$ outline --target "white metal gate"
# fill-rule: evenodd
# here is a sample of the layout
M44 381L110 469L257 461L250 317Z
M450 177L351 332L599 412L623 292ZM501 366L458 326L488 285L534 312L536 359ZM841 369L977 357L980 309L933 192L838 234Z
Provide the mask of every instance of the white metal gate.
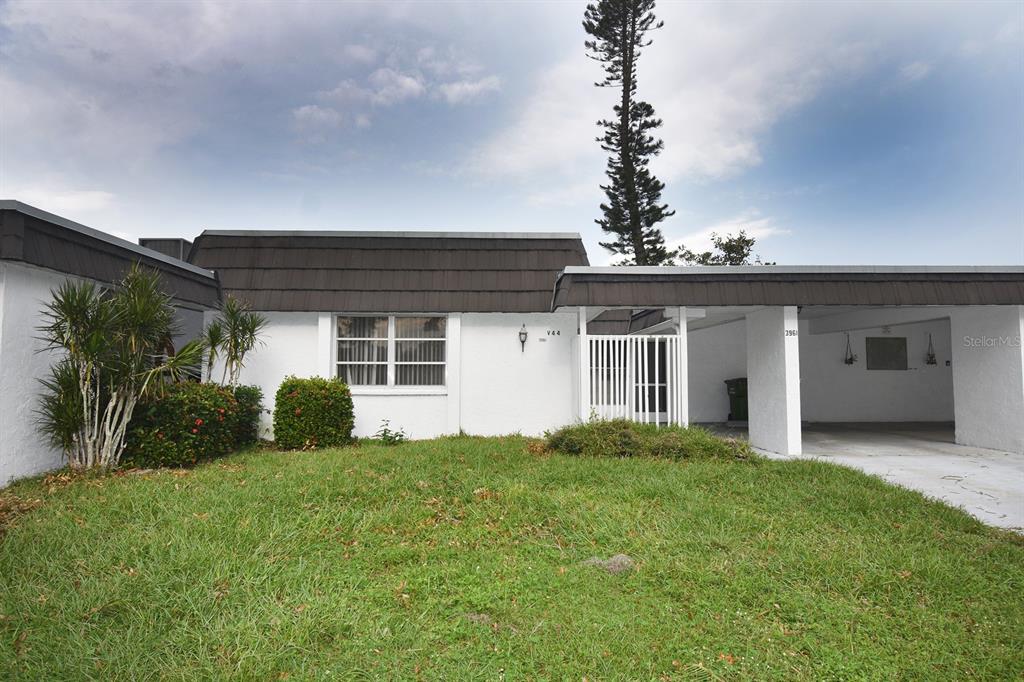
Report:
M672 335L601 335L588 337L590 365L590 412L601 418L624 418L644 423L663 424L684 424L686 420L684 373L680 360L680 337Z

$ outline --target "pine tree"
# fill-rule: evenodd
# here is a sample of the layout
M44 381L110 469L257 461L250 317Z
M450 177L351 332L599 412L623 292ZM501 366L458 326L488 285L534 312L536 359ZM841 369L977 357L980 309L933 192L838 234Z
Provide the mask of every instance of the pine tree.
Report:
M645 33L664 26L653 14L654 0L602 0L587 7L583 24L585 30L594 39L584 42L590 56L603 64L607 76L595 86L620 88L621 98L614 108L615 119L598 121L605 131L597 140L609 155L606 173L610 183L601 186L608 200L601 204L602 218L595 221L615 239L600 244L610 251L624 256L622 264L651 265L671 264L675 254L667 250L658 223L675 213L660 201L664 185L651 173L648 164L663 148L663 142L652 134L662 123L649 103L636 99L637 83L637 63L642 49L651 43Z

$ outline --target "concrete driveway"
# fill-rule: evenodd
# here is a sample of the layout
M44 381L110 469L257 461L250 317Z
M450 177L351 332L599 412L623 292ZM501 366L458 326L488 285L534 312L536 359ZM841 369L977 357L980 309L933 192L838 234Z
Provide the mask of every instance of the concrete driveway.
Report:
M953 426L915 423L845 423L841 424L805 424L803 428L803 456L818 458L852 467L959 507L987 524L1024 532L1024 455L958 445L954 443ZM783 458L766 452L772 458Z

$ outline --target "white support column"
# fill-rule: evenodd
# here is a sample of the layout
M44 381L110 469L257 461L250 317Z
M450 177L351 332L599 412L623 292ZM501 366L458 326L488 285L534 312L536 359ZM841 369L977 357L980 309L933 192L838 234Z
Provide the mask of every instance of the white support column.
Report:
M965 306L953 308L950 313L952 344L952 365L956 443L1024 454L1024 347L1021 340L1024 335L1024 306Z
M799 345L797 311L795 306L766 308L746 315L749 434L751 445L757 448L786 455L798 455L802 454L799 373Z
M329 379L337 375L334 365L334 336L333 315L329 313L318 313L317 367L318 374Z
M674 362L675 370L675 390L674 395L676 399L676 423L682 426L688 426L689 422L688 409L688 337L687 308L680 306L677 311L678 322L677 331L676 357Z
M587 332L587 306L581 306L578 310L579 371L579 380L578 384L579 398L578 404L580 421L585 422L589 420L590 414L590 372L591 374L589 347L589 338Z
M447 433L456 434L461 431L461 389L462 385L461 374L461 314L453 313L448 315L447 324L446 376L447 398Z

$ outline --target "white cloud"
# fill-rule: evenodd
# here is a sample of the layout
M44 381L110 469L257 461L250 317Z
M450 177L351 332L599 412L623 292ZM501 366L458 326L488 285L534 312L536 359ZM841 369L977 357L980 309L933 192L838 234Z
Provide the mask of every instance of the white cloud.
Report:
M481 68L477 62L464 54L455 46L449 45L446 49L440 50L434 46L428 46L418 49L415 56L415 62L418 68L436 77L470 76L479 72Z
M750 210L688 234L680 238L666 240L667 248L674 249L684 246L695 253L699 253L713 249L711 238L714 233L720 236L735 235L741 231L756 239L758 243L770 237L790 234L789 230L778 227L771 218L762 216L755 210Z
M450 104L459 104L472 101L487 93L498 91L501 85L500 80L497 76L492 75L475 80L464 80L440 84L438 89L446 101Z
M639 97L652 103L665 124L657 133L665 141L665 151L654 163L654 169L664 181L684 177L701 180L727 177L761 162L761 136L781 118L814 97L829 80L858 72L864 65L868 47L846 36L842 12L818 12L804 5L794 9L700 5L682 2L658 8L667 26L653 35L654 44L645 50L639 68ZM609 115L615 92L592 85L603 76L599 65L586 57L577 42L569 56L540 75L512 124L482 143L466 162L471 170L483 176L531 178L543 175L548 183L542 193L559 194L546 172L561 174L566 185L578 185L580 173L602 167L603 154L594 139L599 131L594 122Z
M347 58L353 61L366 64L373 63L377 57L377 51L373 48L365 45L351 44L344 47L342 51Z
M380 106L389 106L410 99L418 98L426 92L426 87L417 75L404 73L385 67L375 71L369 76L368 81L372 89L370 93L370 100L372 104Z
M317 97L323 100L346 105L361 104L373 106L385 107L422 96L426 91L426 87L417 75L401 72L389 67L383 67L374 71L367 78L364 86L351 79L344 80L332 89L317 93Z
M291 111L292 117L292 128L300 137L309 142L323 142L330 130L338 128L343 122L342 114L334 109L314 104L308 104L296 108Z
M43 208L51 212L58 213L77 214L101 211L112 206L115 198L114 194L106 191L96 190L76 190L33 186L31 187L16 187L5 189L5 193L10 193L10 198Z
M932 65L928 62L919 60L903 65L900 70L900 75L903 81L907 83L915 82L925 78L932 72Z

